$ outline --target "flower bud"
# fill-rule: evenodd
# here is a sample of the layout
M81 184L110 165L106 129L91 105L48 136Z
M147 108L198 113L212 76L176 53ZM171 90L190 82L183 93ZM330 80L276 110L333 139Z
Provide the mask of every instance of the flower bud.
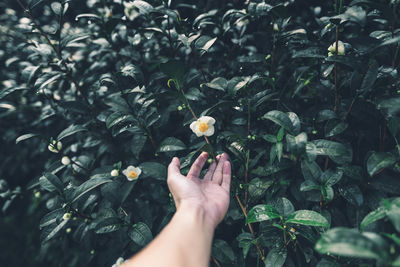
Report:
M178 111L180 111L184 108L182 106L178 106L177 110L178 108Z
M63 156L61 160L61 163L64 165L69 165L71 162L70 158L67 156Z
M113 177L119 176L119 171L117 169L113 169L110 174L111 174L112 178Z
M64 213L63 218L63 220L69 220L71 217L71 213Z
M67 228L66 231L67 234L71 233L72 229L71 228Z
M57 149L60 150L61 150L63 146L61 141L58 141L57 144Z
M34 197L36 198L40 198L41 197L41 193L38 191L34 193Z

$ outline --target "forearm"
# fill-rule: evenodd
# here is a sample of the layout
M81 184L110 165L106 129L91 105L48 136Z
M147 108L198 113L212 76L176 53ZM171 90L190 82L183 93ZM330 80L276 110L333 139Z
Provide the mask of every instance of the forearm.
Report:
M212 240L214 232L214 228L207 220L205 213L201 208L188 205L182 204L170 222L154 240L144 249L131 259L127 261L124 267L156 267L160 266L167 267L203 267L208 266L210 257Z

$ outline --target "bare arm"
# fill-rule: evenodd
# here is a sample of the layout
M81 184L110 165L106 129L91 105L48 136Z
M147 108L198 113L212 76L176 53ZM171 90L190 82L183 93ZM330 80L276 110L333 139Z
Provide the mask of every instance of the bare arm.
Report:
M176 204L177 210L170 222L154 240L144 249L132 258L123 264L123 267L156 267L160 266L167 267L204 267L209 265L212 241L215 228L223 219L227 211L229 204L229 192L231 177L231 167L226 153L218 157L218 164L212 163L203 179L200 179L200 173L207 159L207 153L202 153L193 164L187 176L183 176L180 172L180 164L178 158L174 158L171 162L168 168L168 185Z

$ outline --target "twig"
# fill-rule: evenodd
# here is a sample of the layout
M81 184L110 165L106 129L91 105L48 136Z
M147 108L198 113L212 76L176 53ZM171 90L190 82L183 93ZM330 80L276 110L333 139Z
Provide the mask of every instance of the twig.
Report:
M246 218L247 218L247 214L246 210L241 201L238 195L235 195L235 197L245 217ZM262 252L257 240L256 239L255 243L258 253L260 256L263 262L265 263L265 258ZM248 226L251 233L253 239L255 239L255 234L251 223L248 223Z
M211 260L218 266L216 267L221 267L221 266L215 257L211 256Z

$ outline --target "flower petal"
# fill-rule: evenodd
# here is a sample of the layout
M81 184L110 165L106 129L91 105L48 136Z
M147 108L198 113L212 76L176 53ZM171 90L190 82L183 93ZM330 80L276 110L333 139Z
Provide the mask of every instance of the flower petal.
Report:
M212 136L214 134L215 130L214 126L211 125L207 131L205 132L204 133L205 136Z

